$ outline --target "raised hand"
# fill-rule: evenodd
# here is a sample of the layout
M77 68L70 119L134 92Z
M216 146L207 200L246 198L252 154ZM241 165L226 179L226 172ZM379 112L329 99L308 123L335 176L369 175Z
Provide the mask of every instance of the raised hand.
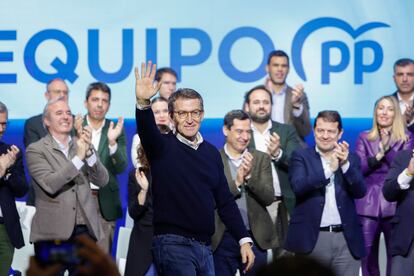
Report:
M411 123L412 119L413 121L414 116L413 111L414 113L414 109L412 105L406 105L406 109L404 113L404 116L407 124Z
M387 151L389 147L390 139L391 135L391 131L386 129L380 129L380 148L380 152L382 147L383 152Z
M303 84L296 84L292 91L292 97L291 101L292 105L297 106L301 103L301 100L304 93L304 88Z
M339 161L339 165L341 166L345 164L348 160L349 152L349 144L345 141L338 143L335 144L335 150L334 150Z
M135 87L136 95L137 102L139 103L143 101L148 101L151 97L155 95L161 86L161 82L156 85L154 83L154 79L156 71L156 65L149 61L147 65L143 62L141 65L141 76L137 67L135 69L135 75L136 83Z
M266 141L267 145L267 152L271 157L275 157L279 155L280 147L280 137L277 133L273 132L272 132L270 137L269 140Z
M144 172L138 168L137 168L135 173L135 177L137 182L141 188L141 191L147 191L149 186L149 183L147 177L146 177Z
M243 157L243 158L242 162L237 171L235 184L236 182L237 187L240 187L245 181L247 176L251 173L253 156L252 155L251 153L247 152L246 153Z
M114 124L111 120L109 127L107 135L109 144L110 145L112 146L116 144L116 139L121 135L123 127L124 121L123 117L119 117L118 120L117 124L114 126Z
M83 118L81 114L77 114L75 117L74 122L74 127L77 133L77 134L79 138L82 132L83 124Z
M0 176L4 176L4 175L9 167L10 168L15 162L18 154L20 150L14 145L13 145L6 151L8 152L1 155L0 156Z

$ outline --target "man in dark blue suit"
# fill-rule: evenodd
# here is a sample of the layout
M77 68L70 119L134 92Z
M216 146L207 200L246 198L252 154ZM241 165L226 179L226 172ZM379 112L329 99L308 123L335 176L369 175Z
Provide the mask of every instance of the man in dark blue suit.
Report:
M365 255L362 231L357 213L355 208L354 199L363 197L366 190L363 178L360 169L359 159L355 154L349 153L349 145L345 142L338 142L343 133L341 118L337 111L323 111L318 113L314 126L314 134L316 146L298 150L292 153L289 172L289 176L292 188L296 196L296 204L291 217L285 248L293 253L310 255L328 266L335 271L337 275L359 275L360 259Z
M386 200L391 201L397 201L396 215L392 218L391 223L393 226L391 236L391 246L392 262L391 275L414 275L414 252L413 248L414 232L414 225L413 221L414 215L414 187L413 183L414 173L414 154L412 150L405 150L398 153L394 159L385 181L383 189L383 194Z
M0 276L7 275L12 262L14 252L14 248L21 248L24 244L19 218L16 208L15 201L15 197L22 197L27 191L27 185L24 172L21 153L15 145L8 145L0 141ZM0 103L0 140L4 133L7 125L8 112L7 108L1 101Z

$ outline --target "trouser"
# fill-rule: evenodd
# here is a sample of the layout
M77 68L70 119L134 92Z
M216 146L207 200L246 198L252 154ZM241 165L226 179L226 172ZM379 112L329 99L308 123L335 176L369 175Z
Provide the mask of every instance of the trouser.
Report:
M334 271L336 275L345 276L359 276L360 260L353 257L347 245L346 241L344 237L343 232L326 232L320 231L318 237L315 247L309 255L319 261L323 264L330 268Z
M116 225L116 221L108 221L103 217L101 212L100 210L98 196L98 191L92 191L93 198L95 201L96 205L98 209L99 217L100 222L101 222L103 233L103 238L99 239L97 242L101 249L108 254L111 254L114 237L115 229Z
M242 263L240 252L240 246L238 242L231 235L228 231L225 231L221 240L218 246L213 254L215 271L216 276L234 276L236 273L238 268L240 272L243 272L245 268L245 264ZM262 266L267 265L267 251L259 248L255 245L253 245L252 249L255 255L254 267L249 271L245 274L241 273L241 274L246 275L255 275L258 269Z
M14 251L14 248L12 244L6 231L5 225L2 223L0 223L0 276L7 276L12 263Z
M198 275L203 276L214 276L214 265L211 247L194 239L172 234L156 235L153 240L153 258L159 275L168 276L194 276Z
M407 256L396 255L392 257L392 259L391 276L410 276L414 275L414 257L413 242L411 242L411 245L408 253Z
M385 243L386 247L387 261L387 270L386 275L389 276L391 272L391 261L392 257L390 253L391 241L391 234L392 226L390 222L392 217L382 218L374 217L360 216L360 220L362 224L362 228L364 237L367 256L361 259L362 273L365 276L380 276L379 263L378 264L379 252L379 248L380 236L381 232L384 233Z

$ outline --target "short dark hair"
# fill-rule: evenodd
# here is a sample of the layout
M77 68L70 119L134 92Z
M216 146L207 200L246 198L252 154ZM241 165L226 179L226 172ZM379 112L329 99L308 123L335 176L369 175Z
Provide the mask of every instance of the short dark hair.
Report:
M317 121L319 118L323 120L323 121L335 123L336 122L338 122L338 130L341 131L342 129L342 122L340 114L336 111L332 110L323 110L325 111L320 111L314 121L314 128L316 128L316 125Z
M200 94L196 91L190 88L183 88L179 89L169 97L168 102L168 109L171 117L174 110L174 106L175 102L179 99L198 99L200 103L200 107L202 111L204 111L203 100Z
M414 60L409 58L400 58L402 59L398 59L394 64L394 73L396 69L396 67L404 67L410 65L414 65Z
M275 57L285 57L287 59L288 65L289 67L289 57L286 52L285 52L281 50L273 50L275 51L271 51L268 56L267 63L269 65L271 61L272 58Z
M159 82L162 78L163 74L167 73L172 75L175 76L176 80L178 78L177 75L177 74L172 68L168 67L162 67L164 68L159 68L156 72L155 77L155 81Z
M245 93L244 98L244 104L248 104L250 101L250 96L254 91L259 90L263 90L267 92L270 98L271 104L273 104L272 94L268 88L264 85L257 85Z
M92 91L92 90L96 90L101 91L108 94L109 96L109 103L111 99L111 90L108 85L102 82L94 82L90 84L89 84L86 91L86 98L84 99L88 100Z
M245 120L250 120L250 116L245 111L238 109L240 110L234 110L230 111L225 115L224 120L224 125L227 129L231 129L231 128L234 124L234 120L236 119L244 121Z

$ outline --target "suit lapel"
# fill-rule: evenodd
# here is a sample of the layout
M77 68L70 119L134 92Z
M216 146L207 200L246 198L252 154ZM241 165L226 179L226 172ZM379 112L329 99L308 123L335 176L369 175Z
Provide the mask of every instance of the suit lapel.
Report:
M102 156L104 149L104 147L108 145L108 140L107 135L109 127L109 120L106 120L105 118L105 123L102 129L101 135L98 148L98 152L99 156Z
M229 159L227 155L225 154L224 149L224 148L220 150L220 154L223 161L224 168L224 172L227 179L232 179L232 178L228 161L229 161Z
M291 103L292 95L292 88L289 86L287 86L285 94L284 112L284 123L289 123L291 122L291 118L290 118L292 111L292 107L290 103Z

